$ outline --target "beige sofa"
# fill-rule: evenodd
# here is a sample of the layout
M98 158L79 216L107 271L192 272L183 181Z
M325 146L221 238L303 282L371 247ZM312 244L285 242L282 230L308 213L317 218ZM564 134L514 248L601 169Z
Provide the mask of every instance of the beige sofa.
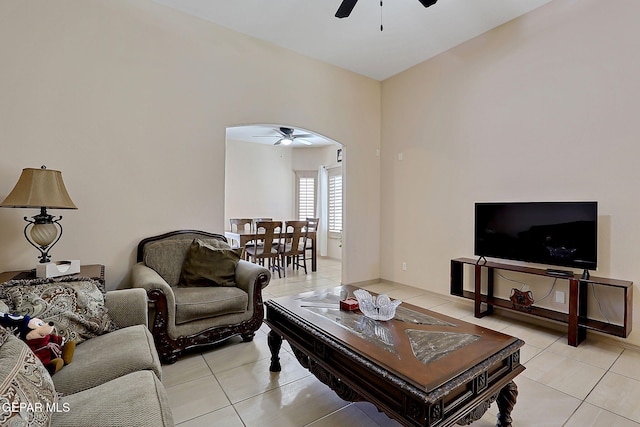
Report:
M97 425L104 426L174 426L173 420L166 392L161 382L161 365L150 333L147 327L147 296L143 289L128 289L107 292L104 303L111 318L119 329L84 341L77 345L72 362L51 377L24 343L13 335L5 334L4 342L0 347L0 382L4 399L7 395L15 400L13 404L4 403L0 409L0 425L11 425L22 417L31 418L27 425L47 425L64 427ZM51 393L61 395L55 403L50 399ZM24 404L15 403L16 399ZM34 386L29 393L29 386Z

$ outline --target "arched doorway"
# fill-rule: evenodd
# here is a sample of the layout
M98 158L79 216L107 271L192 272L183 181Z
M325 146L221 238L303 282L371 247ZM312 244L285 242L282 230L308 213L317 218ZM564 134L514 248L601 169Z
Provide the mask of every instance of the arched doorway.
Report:
M340 284L344 254L341 233L343 225L343 199L342 195L345 148L340 144L311 131L288 125L259 124L228 127L226 134L225 173L225 228L229 227L229 218L273 218L278 220L301 219L312 216L321 218L321 228L326 229L326 238L319 237L317 278L331 278ZM288 140L289 133L292 138Z

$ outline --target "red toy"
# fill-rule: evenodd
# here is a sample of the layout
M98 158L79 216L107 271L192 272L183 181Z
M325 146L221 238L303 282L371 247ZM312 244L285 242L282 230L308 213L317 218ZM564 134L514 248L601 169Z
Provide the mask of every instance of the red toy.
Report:
M75 349L75 342L71 341L65 343L63 337L54 334L54 326L53 322L45 322L40 319L28 316L0 313L0 325L14 331L30 348L52 375L59 371L65 365L71 363Z
M58 335L53 334L54 330L54 326L53 322L45 322L37 318L31 318L27 324L29 330L25 336L25 341L34 353L41 361L50 373L52 375L59 371L65 365L71 363L75 349L75 342L71 341L64 344L64 338Z

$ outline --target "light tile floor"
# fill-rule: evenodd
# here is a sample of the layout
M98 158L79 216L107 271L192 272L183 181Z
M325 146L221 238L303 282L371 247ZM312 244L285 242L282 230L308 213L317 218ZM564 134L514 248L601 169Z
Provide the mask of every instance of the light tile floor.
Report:
M269 373L270 354L267 345L268 326L263 325L252 342L243 344L239 338L233 338L211 350L182 357L176 364L163 366L163 382L166 386L176 424L180 427L225 427L246 426L272 427L400 426L367 402L352 403L344 401L299 365L285 341L281 353L282 373ZM512 414L515 426L620 427L640 426L640 353L589 338L576 348L568 346L563 333L496 315L479 319L473 318L471 305L439 296L413 287L384 283L377 283L366 287L372 291L384 292L397 299L521 338L526 342L521 352L521 361L528 368L515 379L519 389L518 401ZM340 285L340 263L334 260L320 259L317 273L303 274L289 273L287 278L274 278L264 292L264 299L303 292L314 289ZM497 410L494 404L482 419L471 425L475 427L494 427Z

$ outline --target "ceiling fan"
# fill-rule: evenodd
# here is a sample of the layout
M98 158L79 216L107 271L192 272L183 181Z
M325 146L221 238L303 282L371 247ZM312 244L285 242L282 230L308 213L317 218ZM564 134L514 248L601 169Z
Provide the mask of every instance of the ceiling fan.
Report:
M279 139L273 144L277 146L281 144L286 146L292 144L295 140L303 144L308 145L312 145L312 142L300 138L307 138L315 136L311 134L294 134L295 130L291 128L283 127L279 127L278 129L274 129L279 135ZM259 136L262 137L277 137L275 136Z
M340 18L345 18L349 16L356 4L358 0L343 0L340 6L335 15L335 17ZM425 8L434 5L438 0L418 0Z

